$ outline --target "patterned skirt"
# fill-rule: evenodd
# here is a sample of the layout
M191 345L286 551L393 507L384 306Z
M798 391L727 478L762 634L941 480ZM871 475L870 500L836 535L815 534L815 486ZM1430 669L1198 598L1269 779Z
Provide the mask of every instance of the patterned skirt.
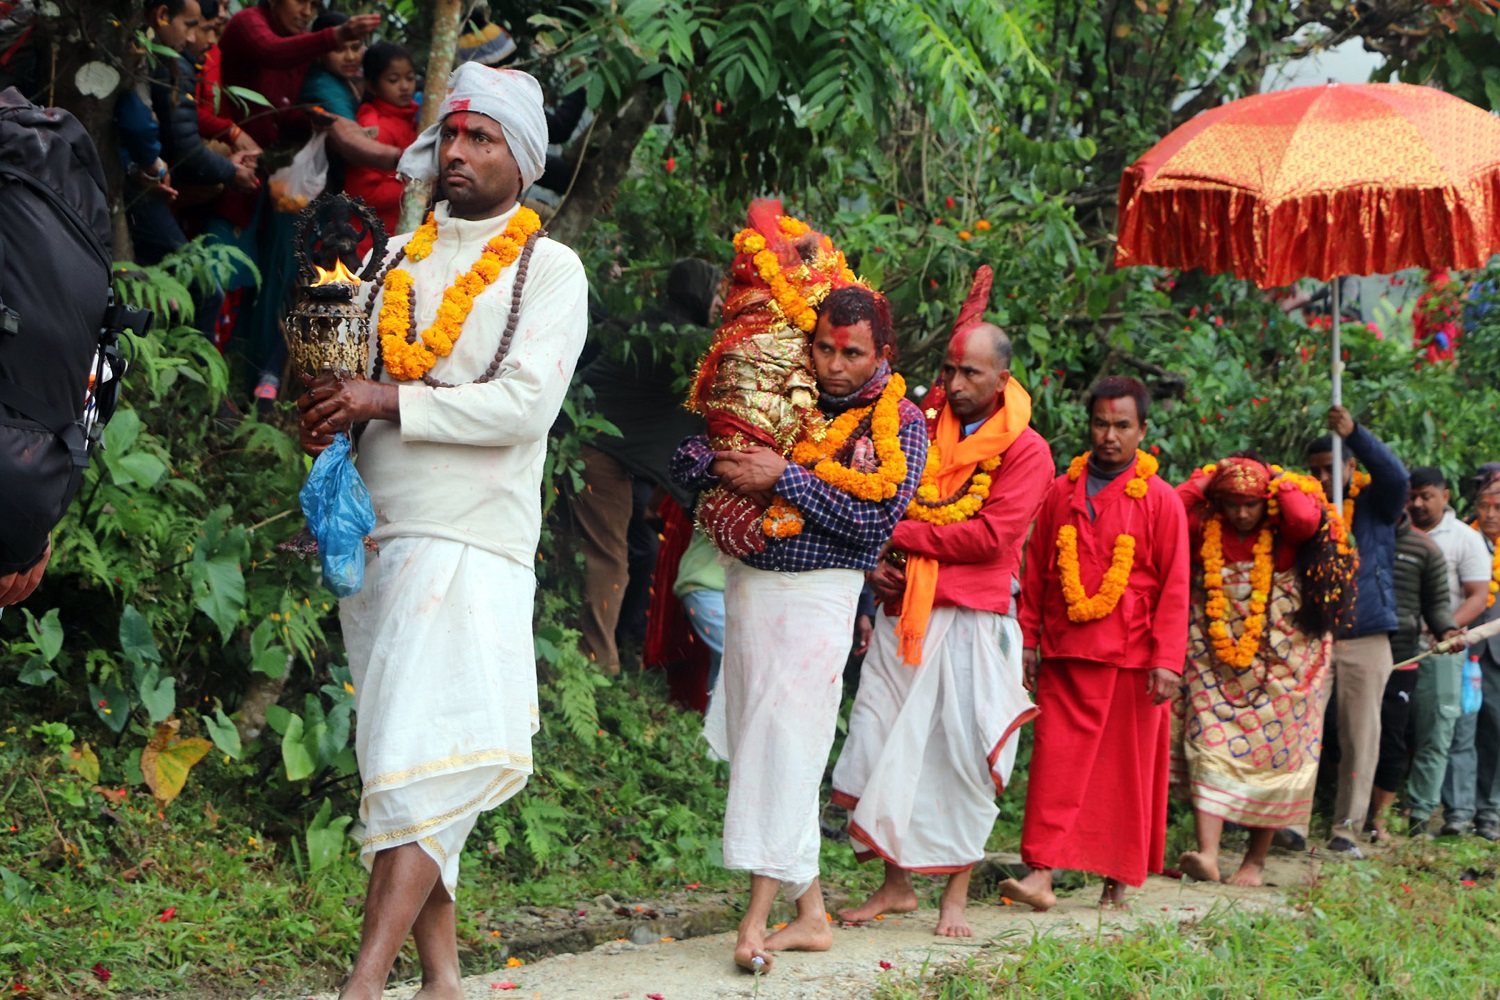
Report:
M1191 800L1196 809L1248 827L1281 827L1307 824L1322 745L1323 716L1329 689L1332 642L1330 634L1305 635L1294 620L1301 601L1294 569L1275 574L1259 654L1246 668L1235 668L1220 661L1209 639L1202 590L1195 590L1187 662L1182 690L1173 704L1172 779L1174 793ZM1231 636L1238 640L1249 612L1251 562L1227 564L1223 573L1228 609L1225 618Z

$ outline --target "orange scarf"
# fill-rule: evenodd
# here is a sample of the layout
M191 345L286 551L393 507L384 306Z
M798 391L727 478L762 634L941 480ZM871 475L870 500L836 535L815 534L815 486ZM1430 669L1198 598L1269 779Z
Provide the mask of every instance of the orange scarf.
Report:
M943 462L935 477L939 495L948 496L964 487L974 474L979 462L1005 453L1028 427L1032 409L1030 394L1012 377L1005 387L1003 405L972 434L960 440L962 425L950 406L944 405L933 437ZM939 565L934 558L912 555L907 560L905 571L906 584L897 631L903 661L914 666L922 664L924 640L935 597Z

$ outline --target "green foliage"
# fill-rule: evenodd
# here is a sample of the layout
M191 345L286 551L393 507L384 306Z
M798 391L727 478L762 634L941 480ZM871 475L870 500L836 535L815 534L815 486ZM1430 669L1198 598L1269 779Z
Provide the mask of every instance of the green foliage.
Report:
M231 760L277 752L256 739L247 745L232 716L256 676L282 678L290 695L307 699L305 730L296 746L312 748L313 767L303 777L352 771L352 753L348 748L352 700L330 658L321 623L331 608L312 568L274 550L300 526L291 518L304 467L295 442L277 426L240 418L223 408L229 373L217 350L186 323L191 317L191 289L220 280L242 259L236 251L194 242L153 268L117 267L115 289L126 301L154 309L157 325L126 348L134 353L121 408L108 426L76 502L56 532L53 560L43 584L24 613L0 620L4 668L22 683L10 696L10 708L25 717L66 720L81 731L95 728L133 748L132 762L159 724L184 725L184 737L164 739L160 749L173 788L179 759L197 751L194 733L204 733ZM292 678L283 678L293 657L307 668ZM283 781L279 792L294 802L300 791ZM149 777L132 765L125 777L137 783ZM319 676L335 678L320 691L314 687Z

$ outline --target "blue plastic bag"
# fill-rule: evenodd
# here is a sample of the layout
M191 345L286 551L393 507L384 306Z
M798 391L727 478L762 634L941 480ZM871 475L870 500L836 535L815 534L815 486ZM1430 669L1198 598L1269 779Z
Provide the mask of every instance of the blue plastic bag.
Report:
M362 588L365 562L364 539L375 527L375 517L369 493L353 462L348 434L338 434L330 446L317 457L299 496L308 527L318 544L324 586L338 597L352 596Z
M1482 677L1480 660L1478 656L1472 656L1465 661L1462 687L1461 710L1464 715L1471 715L1476 713L1480 710L1482 703Z

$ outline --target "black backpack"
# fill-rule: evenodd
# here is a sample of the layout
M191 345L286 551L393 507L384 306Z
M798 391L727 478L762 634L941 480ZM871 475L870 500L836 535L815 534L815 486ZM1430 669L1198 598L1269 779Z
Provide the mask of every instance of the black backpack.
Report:
M111 222L102 167L94 143L79 121L66 111L36 107L13 88L0 91L0 575L28 569L43 555L50 534L78 490L90 451L114 409L125 364L118 350L120 334L128 327L143 331L150 315L115 305L111 290Z

